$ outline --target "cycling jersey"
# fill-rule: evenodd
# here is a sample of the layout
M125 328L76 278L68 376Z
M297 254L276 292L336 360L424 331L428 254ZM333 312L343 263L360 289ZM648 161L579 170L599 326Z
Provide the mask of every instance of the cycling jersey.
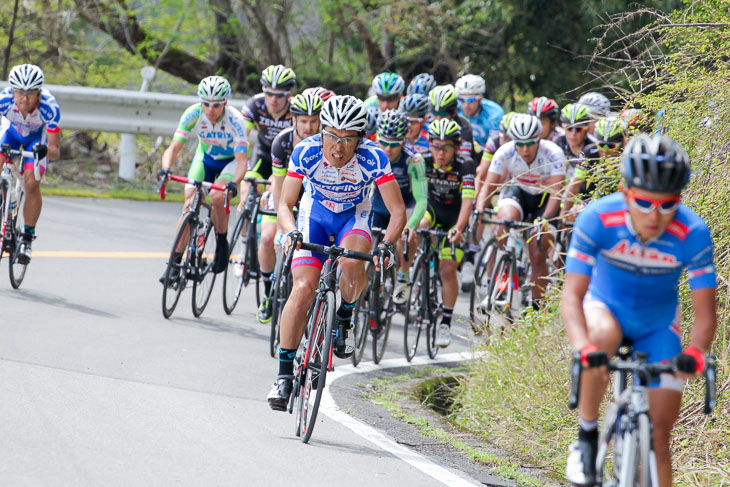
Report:
M419 137L415 142L411 142L406 139L406 147L412 150L421 154L429 152L428 131L424 128L421 133Z
M493 158L494 155L501 145L499 133L489 137L485 143L483 149L480 164L484 163L489 164Z
M460 211L463 198L474 198L474 178L475 172L473 163L469 156L460 153L456 153L450 165L445 168L437 168L431 153L427 153L423 155L426 168L426 175L428 182L428 198L429 212L435 219L434 223L439 224L445 228L450 228L455 225ZM434 215L429 209L433 209Z
M288 162L294 147L293 140L295 129L293 126L283 130L277 135L272 144L271 152L272 168L272 172L274 176L282 177L286 175L286 170Z
M24 118L20 110L14 102L11 87L6 87L0 94L0 116L4 116L9 123L0 133L0 144L10 145L12 149L17 150L22 146L30 151L36 143L47 144L47 133L59 133L60 109L58 103L51 93L45 89L41 89L37 107ZM32 169L34 162L34 158L23 158L23 167ZM47 165L47 157L39 162L41 174L45 172Z
M274 139L282 130L293 125L293 119L291 114L288 110L277 120L269 113L265 101L265 93L260 93L251 98L243 107L242 114L245 121L245 126L248 131L254 128L257 130L257 140L254 152L250 158L247 176L257 177L261 179L268 179L272 173L272 165L271 152Z
M480 111L473 117L467 117L459 104L458 113L465 118L469 122L473 132L473 138L482 148L486 143L488 138L493 135L499 130L501 120L504 115L504 111L502 107L493 101L482 97Z
M552 142L545 140L540 140L537 153L534 161L528 165L517 152L514 141L507 142L499 148L493 157L488 172L503 176L506 172L512 184L520 187L526 192L533 195L544 193L548 178L558 175L565 176L565 157L562 150Z
M584 164L587 157L593 157L593 153L589 156L586 152L586 148L591 144L595 144L596 140L592 134L587 134L584 144L583 150L577 155L573 154L566 137L564 133L554 138L555 144L563 150L569 166L566 169L566 179L571 179L577 165Z
M637 350L636 342L655 332L659 333L671 326L676 326L676 316L679 303L678 284L683 269L687 268L690 290L716 287L712 237L706 223L687 207L681 204L674 219L662 235L642 244L633 228L624 197L621 193L615 193L591 203L581 212L576 221L566 263L566 272L591 276L586 302L597 300L605 305L617 319L625 337L633 341ZM653 346L648 350L650 362L670 359L680 351L679 339L673 341L672 349Z
M461 143L459 147L459 153L462 153L472 157L472 161L474 160L473 156L475 152L473 134L471 126L468 120L462 116L457 114L454 119L459 125L461 129Z
M587 181L586 178L590 169L601 160L599 152L596 144L590 144L586 146L585 145L583 153L584 157L577 161L576 162L572 172L571 179L574 177L583 180L578 194L585 195L589 195L593 193L595 189L595 183Z
M404 148L398 160L390 165L400 189L406 208L414 208L407 223L412 229L417 227L426 210L427 181L425 175L425 168L423 157L407 148ZM379 191L376 186L372 200L373 212L386 218L390 215Z

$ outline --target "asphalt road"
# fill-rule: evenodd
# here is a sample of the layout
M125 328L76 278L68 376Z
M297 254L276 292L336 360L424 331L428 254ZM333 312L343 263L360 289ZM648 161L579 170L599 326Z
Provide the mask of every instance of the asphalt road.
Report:
M1 485L335 485L454 485L464 474L432 465L404 461L410 453L394 454L388 445L388 431L345 424L350 415L337 409L337 395L317 424L310 445L304 445L294 435L294 416L269 410L265 399L279 366L268 354L268 327L256 323L254 297L248 289L231 317L223 313L220 281L203 316L196 320L190 309L190 289L186 290L171 320L161 317L161 286L159 282L181 204L46 197L33 258L21 290L12 290L7 279L7 260L0 262L0 473ZM469 346L465 324L455 324L455 338L448 352L467 351ZM402 357L402 326L395 325L386 358ZM457 313L466 313L463 297L457 307Z

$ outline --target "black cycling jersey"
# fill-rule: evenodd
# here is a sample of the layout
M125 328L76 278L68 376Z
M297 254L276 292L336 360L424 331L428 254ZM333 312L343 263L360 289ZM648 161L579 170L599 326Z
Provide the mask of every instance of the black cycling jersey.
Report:
M285 176L289 160L294 147L293 139L294 139L295 128L292 126L281 131L274 139L271 149L271 157L273 174L276 176Z
M436 168L432 154L428 152L423 154L426 170L426 176L428 183L428 211L435 219L434 223L446 228L452 228L456 223L461 207L462 198L474 198L474 184L475 170L473 161L468 155L457 152L450 166L445 169Z
M256 145L258 149L259 157L263 157L270 158L271 148L274 139L283 129L293 126L292 114L288 110L280 119L276 120L270 115L266 106L264 93L260 93L250 98L241 110L245 122L256 128L258 132Z
M600 162L600 156L596 143L591 143L593 144L586 145L583 152L585 156L582 160L578 162L575 168L578 173L583 177L583 182L580 188L579 193L581 196L592 195L595 189L595 184L585 179L585 172L591 169L596 163Z
M571 150L565 134L561 134L553 139L553 142L560 147L563 151L570 166L567 176L571 176L573 171L578 163L585 159L586 155L585 151L587 146L591 144L595 144L596 140L592 134L587 134L583 151L577 155L573 154Z

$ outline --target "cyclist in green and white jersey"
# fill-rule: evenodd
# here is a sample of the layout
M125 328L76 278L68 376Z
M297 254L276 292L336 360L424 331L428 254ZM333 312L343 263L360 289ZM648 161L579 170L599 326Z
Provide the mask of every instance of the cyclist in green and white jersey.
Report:
M473 161L480 160L480 149L478 155L475 149L472 128L468 120L464 117L458 114L457 92L452 84L436 86L429 94L429 100L434 121L442 119L454 120L460 125L460 145L458 149L459 153L470 156Z
M248 143L242 114L235 108L226 104L231 91L230 85L226 79L220 76L210 76L202 80L198 87L198 96L201 101L187 108L181 118L171 143L162 156L162 167L158 173L158 180L170 174L172 165L186 142L191 132L197 132L199 144L187 176L191 179L216 183L228 187L231 198L235 196L240 182L244 176L247 166ZM224 208L224 194L219 191L211 191L211 216L216 232L217 244L213 271L217 273L222 272L226 267L228 255L227 233L228 215ZM190 206L195 195L195 188L189 185L185 189L184 211ZM182 254L185 248L179 248L180 258ZM166 275L164 273L160 281L164 283ZM186 239L181 239L183 247ZM173 272L179 272L174 267Z
M587 106L578 103L565 105L561 113L561 120L565 133L555 138L554 141L563 151L566 157L568 164L566 171L567 181L571 179L576 166L586 159L585 151L585 147L596 142L591 132L590 126L594 121Z
M397 109L401 98L405 90L405 83L402 77L396 73L388 72L383 72L374 77L371 88L375 94L364 101L365 106L377 105L380 112L392 109Z

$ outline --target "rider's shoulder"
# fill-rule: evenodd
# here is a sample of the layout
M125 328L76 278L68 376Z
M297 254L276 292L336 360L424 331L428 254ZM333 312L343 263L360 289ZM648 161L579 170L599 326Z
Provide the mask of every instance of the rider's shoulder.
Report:
M558 154L562 156L565 154L556 143L549 140L544 139L540 141L540 152L545 153L549 153L553 155L557 155Z
M698 233L705 232L709 233L709 227L702 217L701 217L690 208L684 204L680 204L677 211L674 222L678 223L680 229L685 230L684 234L685 236L692 232Z
M504 158L509 158L514 157L517 153L515 146L515 141L509 141L499 147L494 154L493 160L496 160Z

